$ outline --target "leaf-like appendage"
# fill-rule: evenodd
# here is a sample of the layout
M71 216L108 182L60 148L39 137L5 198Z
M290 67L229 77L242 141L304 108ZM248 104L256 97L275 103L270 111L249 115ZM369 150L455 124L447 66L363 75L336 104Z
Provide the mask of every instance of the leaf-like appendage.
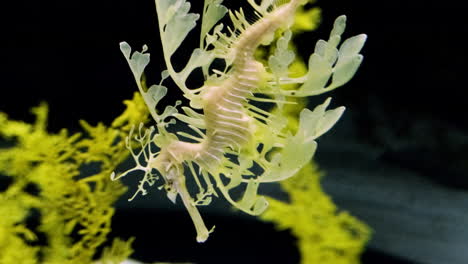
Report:
M147 96L142 85L141 81L144 70L150 61L150 54L145 52L148 48L144 46L141 52L136 51L132 53L132 49L130 45L126 42L120 42L120 49L126 59L133 74L135 80L137 84L139 90L153 118L156 120L157 116L155 108L157 102L154 102L151 96Z
M305 109L301 112L300 121L300 126L299 131L303 131L301 132L304 133L304 138L308 140L314 140L322 135L328 131L339 119L343 113L345 109L344 107L339 107L335 109L329 110L325 110L329 105L331 101L331 98L327 98L327 100L323 104L319 105L312 111Z
M150 61L150 54L146 52L148 47L144 46L141 52L136 51L132 53L132 50L129 44L125 42L120 42L120 48L126 59L131 69L140 92L154 120L160 125L164 125L164 119L171 116L175 115L177 111L174 106L167 106L162 114L157 114L156 107L159 102L167 93L167 87L160 85L152 85L146 92L142 86L141 79L143 74L146 67ZM164 79L166 71L161 74ZM176 107L177 105L180 103L176 103Z
M340 36L344 33L346 26L346 17L345 15L341 15L334 21L334 25L330 35L330 39L331 38L334 36ZM336 45L338 44L337 42Z
M344 107L340 107L330 110L326 110L331 100L329 97L324 103L318 106L312 111L306 108L301 111L299 119L299 128L294 136L289 136L284 144L284 148L271 159L271 167L262 175L260 181L265 182L280 181L288 178L292 176L304 166L313 156L317 147L315 139L327 132L338 120L341 116L344 110Z
M199 18L199 14L189 13L190 7L190 3L184 0L158 0L156 2L161 40L164 54L164 58L167 68L165 72L165 77L170 76L176 84L182 91L187 98L191 100L191 105L200 108L199 104L195 103L198 101L194 92L186 86L186 80L195 68L203 67L205 78L207 78L207 70L214 58L213 52L202 48L194 50L188 62L182 71L176 72L171 62L171 58L174 53L180 46L192 29L196 26L196 22ZM204 17L202 34L206 35L214 25L228 11L225 7L221 5L221 0L207 0L204 11L209 15Z
M181 72L177 74L176 78L181 82L185 83L191 72L197 68L200 67L208 65L209 66L211 62L214 58L212 53L201 49L195 49L191 55L191 56L188 62L184 68Z
M165 56L170 58L174 52L178 49L182 42L187 36L190 31L196 26L196 22L199 18L199 14L189 13L190 7L190 3L183 0L156 0L156 6L158 14L158 19L160 30L161 39L163 46Z
M306 140L304 133L298 132L295 136L291 136L286 140L284 148L279 153L275 153L268 169L260 178L260 182L272 182L284 180L292 176L307 163L308 163L313 156L317 147L317 143L313 140Z
M278 77L286 77L288 74L288 69L290 65L294 60L295 54L293 51L288 49L288 45L292 35L291 31L287 30L283 35L283 36L278 39L276 47L275 53L269 58L268 63L272 72Z
M316 43L315 50L309 59L309 71L304 77L293 79L289 78L285 78L285 83L303 83L301 87L295 91L282 91L283 94L293 96L308 96L321 94L330 91L343 85L349 81L355 74L362 61L363 56L359 53L365 43L367 36L363 34L349 38L343 43L339 49L337 47L341 40L341 34L344 32L346 24L346 16L341 16L336 19L328 41L320 40ZM327 87L326 84L332 78L331 82Z
M236 206L240 209L252 215L258 215L262 213L268 206L268 202L266 201L265 197L256 195L259 187L259 182L255 180L251 179L247 184L247 186L243 196L240 202Z
M127 42L121 42L120 44L120 48L126 59L131 69L136 81L140 83L142 75L144 71L144 70L149 63L150 59L150 54L146 53L145 54L146 48L147 47L144 47L142 52L135 51L132 55L132 50L130 46Z
M203 42L207 36L207 33L217 24L219 20L223 18L228 11L226 7L222 5L222 0L205 0L203 17L202 21L200 39L200 48L205 48L211 42L209 41Z
M148 90L148 91L142 94L150 109L155 109L157 104L167 93L167 88L163 86L159 85L152 85Z
M332 83L333 87L338 87L343 85L351 79L354 75L362 62L363 58L359 53L362 48L367 37L363 34L347 39L341 46L339 52L339 58L335 66L334 70L334 74L332 79Z

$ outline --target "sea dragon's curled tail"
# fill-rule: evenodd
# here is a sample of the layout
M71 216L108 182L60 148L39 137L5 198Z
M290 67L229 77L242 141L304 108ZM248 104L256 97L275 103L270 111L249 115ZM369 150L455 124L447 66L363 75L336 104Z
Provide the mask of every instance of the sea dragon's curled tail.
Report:
M113 173L112 179L117 179L135 171L143 171L144 175L133 198L139 193L146 195L146 185L152 186L161 177L168 197L173 203L179 195L193 220L197 233L197 242L204 242L210 234L197 210L197 206L210 204L212 196L223 195L233 206L249 214L260 215L268 206L266 199L256 193L260 183L280 181L292 176L311 160L316 148L315 139L329 130L342 115L344 107L327 110L330 98L313 110L303 109L299 116L300 123L297 132L293 133L286 128L287 118L279 111L272 113L251 102L274 103L280 109L292 97L302 97L320 94L335 89L350 80L363 60L359 53L366 39L366 35L359 35L348 39L337 48L345 27L346 17L341 15L336 20L328 41L319 40L309 60L309 72L301 77L293 78L288 76L288 68L294 59L294 53L287 48L292 34L289 28L293 21L296 9L308 1L300 0L282 1L266 0L260 1L246 0L254 10L256 21L251 23L245 16L243 10L231 11L222 5L222 0L205 0L201 28L200 47L194 50L184 69L176 72L171 62L171 57L191 30L195 27L199 14L189 13L190 4L184 0L157 0L156 5L163 50L167 70L163 71L161 83L147 88L142 83L142 74L149 61L146 45L141 52L133 52L126 42L121 43L121 49L130 66L140 91L157 126L144 129L141 124L136 133L133 129L125 141L136 163L135 167L117 175ZM178 113L177 106L167 106L163 112L156 112L156 105L167 92L167 88L161 84L169 76L190 101L190 107L181 107L183 113ZM276 41L276 49L266 65L257 60L254 55L259 45L270 44L278 32L283 35ZM196 68L201 68L205 79L204 85L196 89L187 88L186 80ZM193 133L179 132L175 134L168 132L167 128L177 120L186 123ZM192 197L186 186L186 178L190 173L198 187L198 193ZM239 199L232 198L230 190L245 185L244 195ZM233 24L225 33L224 26L218 21L228 13ZM225 60L225 69L213 69L212 62L216 59ZM292 90L282 89L287 84L299 84L298 89ZM134 148L134 140L139 144L139 148Z

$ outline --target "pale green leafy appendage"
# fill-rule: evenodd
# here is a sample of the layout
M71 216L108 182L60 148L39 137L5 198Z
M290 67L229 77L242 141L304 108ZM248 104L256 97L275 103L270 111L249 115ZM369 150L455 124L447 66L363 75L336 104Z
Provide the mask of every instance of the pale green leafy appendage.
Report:
M275 153L270 166L263 177L259 178L263 182L280 181L289 178L295 174L306 164L310 161L314 154L317 146L315 139L319 137L326 132L338 121L345 109L341 107L332 110L324 111L330 102L330 97L325 103L316 107L314 111L310 111L309 109L303 109L300 114L299 123L299 128L295 135L287 138L285 141L284 146L279 152Z
M125 42L120 42L120 48L126 59L131 69L140 92L149 110L151 115L155 121L163 127L164 127L164 119L170 116L176 112L175 108L171 106L167 106L165 110L162 115L159 115L156 110L157 103L167 94L167 87L160 85L153 85L146 91L145 91L141 81L144 71L150 60L150 54L146 52L148 47L144 46L141 52L135 51L133 54L129 44Z
M208 44L212 43L212 41L208 41L204 43L209 31L217 24L220 19L224 17L228 10L225 6L221 5L223 0L205 0L204 5L202 20L200 39L200 48L205 49Z
M296 78L283 77L277 82L280 84L303 84L296 90L292 91L279 90L273 86L269 91L262 90L262 92L275 94L278 93L289 96L294 96L299 97L317 95L330 91L343 85L349 81L354 75L362 62L363 56L359 54L366 40L367 36L363 34L352 37L344 41L338 49L337 47L341 40L341 36L344 31L346 24L346 16L339 16L336 20L328 41L319 40L316 44L314 53L310 56L308 64L308 73L302 77ZM287 65L288 61L273 60L270 67L277 68L283 68ZM327 87L326 85L331 77L331 82Z
M167 71L173 80L183 92L185 97L191 100L191 107L201 108L194 90L190 90L186 85L186 81L191 72L195 69L202 66L206 67L213 61L214 57L213 53L201 48L194 50L190 59L186 66L180 72L176 72L171 62L171 58L174 53L179 47L190 32L196 26L196 22L199 18L199 14L189 13L190 7L190 3L183 0L158 0L156 3L160 36L162 44L165 62L167 67ZM205 3L205 13L210 16L205 19L204 28L202 33L206 34L211 28L222 16L226 9L221 5L221 1L210 1Z
M208 50L214 42L218 40L218 35L223 25L221 24L213 30L213 34L209 34L210 30L225 16L228 11L226 7L222 5L222 0L205 0L204 5L202 20L200 36L200 49ZM202 69L205 79L208 79L209 75L208 70L211 63L206 63L208 64L202 65Z
M287 30L277 41L277 46L274 54L269 58L268 63L273 74L278 78L287 77L290 64L294 61L295 55L293 51L288 49L288 45L292 35L291 30Z

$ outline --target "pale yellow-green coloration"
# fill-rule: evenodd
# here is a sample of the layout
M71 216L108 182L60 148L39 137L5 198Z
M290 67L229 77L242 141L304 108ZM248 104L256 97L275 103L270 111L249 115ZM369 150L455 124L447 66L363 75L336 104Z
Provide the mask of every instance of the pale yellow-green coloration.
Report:
M142 108L142 99L137 92L132 100L125 101L126 109L114 122L110 127L100 124L93 126L81 120L85 133L70 134L65 128L57 133L49 133L46 128L48 109L46 103L32 109L32 113L37 117L34 124L10 120L4 113L0 113L0 136L12 145L0 149L0 173L11 178L12 182L5 191L0 192L0 264L42 263L46 264L81 264L91 263L97 248L105 242L110 231L111 218L114 213L113 205L117 198L125 192L126 188L120 182L111 182L108 177L111 171L128 156L128 152L124 151L122 140L129 131L129 124L146 121L148 114L146 108ZM132 252L129 251L131 240L124 242L119 240L114 242L112 248L104 251L103 259L109 259L110 249L114 254L112 259L124 259ZM38 223L38 227L28 227L26 223L32 216ZM83 166L94 166L96 170L85 170ZM37 189L36 193L26 191L30 187ZM117 263L110 260L105 263Z
M134 167L121 173L113 173L110 178L117 179L138 171L144 175L133 198L138 194L147 194L146 188L161 179L168 198L175 203L178 196L190 215L196 230L198 242L205 242L211 231L206 226L196 206L208 205L213 197L222 196L237 209L252 215L259 215L269 207L265 197L257 193L261 183L281 181L291 177L311 160L317 147L316 139L329 130L338 121L344 110L344 106L329 110L330 98L312 110L302 107L298 114L298 131L292 131L288 126L289 118L282 110L271 113L268 108L257 107L253 102L270 103L281 109L286 105L298 103L293 99L325 93L343 85L351 79L362 61L360 53L366 39L364 34L349 38L340 45L346 22L346 16L337 17L327 41L319 39L308 62L308 68L302 75L290 74L289 69L295 58L295 52L288 47L294 32L312 28L316 25L317 19L306 20L318 14L315 10L307 11L301 8L307 1L300 0L280 1L265 0L261 1L246 0L259 18L254 22L249 21L242 10L229 10L222 5L222 0L204 0L199 47L195 48L183 69L176 72L171 59L184 40L196 25L200 15L190 12L190 3L185 0L157 0L156 5L163 58L167 68L161 74L161 82L146 88L142 83L144 71L151 59L146 45L141 51L133 51L128 43L122 41L120 48L131 69L140 92L156 124L145 130L142 125L127 137L126 147L130 150L135 163ZM165 106L164 111L157 111L158 104L168 89L162 84L169 76L189 101L190 106L181 107L184 113L179 112L180 100L173 106ZM205 82L200 88L188 88L187 78L198 68L202 70ZM262 45L274 46L273 52L263 63L254 55ZM192 133L180 132L170 133L167 128L179 121L186 124ZM193 177L199 191L190 190L186 184L186 177ZM228 27L219 21L227 13L232 24ZM225 61L224 68L212 64L216 59ZM235 189L244 191L242 197L233 196ZM140 148L132 148L132 141L138 144Z
M301 257L301 264L357 264L361 254L370 238L371 232L368 226L346 212L340 211L334 204L331 198L323 191L320 183L323 173L319 171L315 162L307 163L295 176L280 182L281 187L289 195L289 201L282 201L268 197L269 209L259 217L264 220L273 222L279 230L289 230L297 239L297 244ZM281 108L274 109L273 113L281 111L288 119L287 127L292 131L297 131L300 123L297 116L306 103L304 99L296 98L297 104L288 104ZM307 67L300 57L296 57L287 70L301 76L307 72ZM309 12L300 15L300 19L317 21L319 12ZM298 85L290 84L285 89L296 90ZM296 32L299 33L310 30L305 26ZM289 48L295 50L294 43L290 42ZM296 17L296 24L299 18Z

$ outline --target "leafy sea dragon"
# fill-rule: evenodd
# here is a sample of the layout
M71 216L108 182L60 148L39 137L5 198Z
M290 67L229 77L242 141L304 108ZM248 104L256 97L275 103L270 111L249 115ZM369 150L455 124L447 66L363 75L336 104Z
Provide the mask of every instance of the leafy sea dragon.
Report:
M260 1L246 0L255 11L255 22L249 22L242 9L233 12L222 5L222 0L205 0L201 28L200 47L194 50L184 69L177 72L171 62L171 57L195 25L200 15L189 12L191 4L183 0L156 0L160 35L167 70L163 71L161 83L146 89L142 82L142 74L150 59L146 46L139 52L133 52L125 41L119 45L130 66L140 91L156 125L145 130L141 124L136 135L133 130L125 140L136 164L133 168L119 174L112 173L111 178L115 180L135 171L143 171L144 175L133 198L139 193L146 195L146 185L152 186L159 178L163 179L168 198L174 202L179 195L193 220L197 233L197 242L205 242L211 231L207 229L196 206L209 204L213 195L218 197L218 191L235 207L251 215L259 215L269 206L264 196L256 194L260 183L280 181L292 176L311 160L316 148L315 139L329 130L343 114L344 106L328 111L329 99L312 111L306 108L301 111L299 129L294 134L286 129L287 118L280 111L273 113L252 104L253 101L273 103L280 109L288 101L288 97L302 97L320 94L337 88L350 80L364 58L359 53L366 39L366 35L359 35L348 39L337 48L346 24L346 16L340 16L336 20L328 41L319 40L309 60L309 72L302 77L294 78L288 76L288 68L296 55L287 47L292 34L289 29L293 22L296 10L308 1L300 0L281 1L269 0ZM156 111L156 105L167 92L167 88L161 84L170 76L190 102L190 107L181 107L184 113L178 113L179 100L174 106L167 106L161 114ZM259 62L254 55L259 46L272 43L277 32L283 35L276 41L276 51L268 58L268 66ZM186 80L196 68L201 68L205 79L203 86L195 89L187 88ZM179 132L172 134L166 128L175 123L176 119L188 125L194 133ZM186 178L190 173L198 187L198 193L193 197L186 185ZM245 191L240 199L232 198L231 190L244 185ZM227 66L223 69L212 69L211 64L216 59L222 59ZM224 30L224 25L218 21L228 13L233 25ZM297 90L282 89L287 84L301 84ZM137 142L141 148L134 150L133 141Z

